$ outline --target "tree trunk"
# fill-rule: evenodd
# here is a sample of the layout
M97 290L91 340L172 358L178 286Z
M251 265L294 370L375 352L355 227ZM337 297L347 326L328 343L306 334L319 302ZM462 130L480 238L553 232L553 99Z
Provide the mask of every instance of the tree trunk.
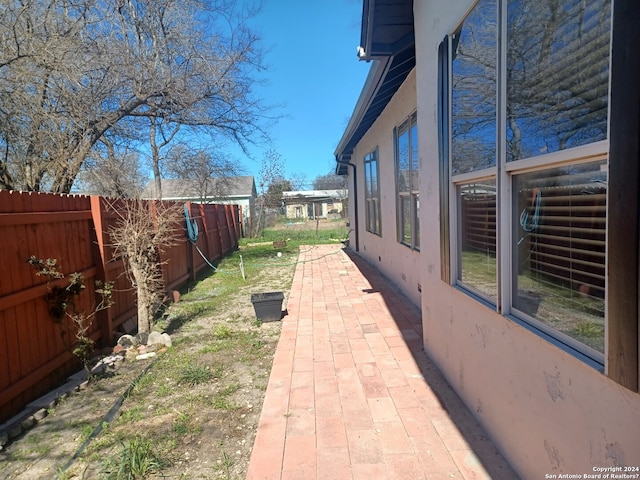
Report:
M137 297L138 333L148 333L151 329L153 314L151 310L151 305L153 302L153 293L149 288L147 280L146 269L144 265L140 265L136 262L130 260L130 266L132 274L136 283Z

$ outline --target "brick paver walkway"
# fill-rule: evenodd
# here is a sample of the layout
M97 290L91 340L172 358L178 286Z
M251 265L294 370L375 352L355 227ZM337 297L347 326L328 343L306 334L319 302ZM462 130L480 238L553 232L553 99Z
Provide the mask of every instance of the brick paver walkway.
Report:
M500 479L511 480L517 478L474 419L423 352L420 313L383 277L361 259L349 256L335 245L302 247L287 305L288 314L284 318L246 479L331 479Z

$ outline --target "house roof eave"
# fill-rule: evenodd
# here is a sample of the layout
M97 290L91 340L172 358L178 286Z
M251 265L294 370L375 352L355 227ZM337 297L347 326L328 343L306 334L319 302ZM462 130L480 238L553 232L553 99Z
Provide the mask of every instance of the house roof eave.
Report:
M392 56L378 59L373 62L365 83L348 124L335 151L335 158L337 163L335 172L339 175L346 175L348 165L356 145L376 120L414 67L415 63L415 45L411 43L401 51Z
M335 151L336 167L336 175L347 175L347 165L350 161L354 148L383 110L415 65L415 41L412 0L364 0L361 30L361 44L358 48L358 57L363 60L372 62L370 70L349 122Z

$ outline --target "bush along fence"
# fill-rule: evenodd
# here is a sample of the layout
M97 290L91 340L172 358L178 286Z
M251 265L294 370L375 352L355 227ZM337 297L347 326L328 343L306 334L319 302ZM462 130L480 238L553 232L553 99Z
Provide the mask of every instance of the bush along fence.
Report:
M60 385L70 375L78 370L80 365L69 349L69 333L64 334L51 311L51 293L68 287L70 274L82 274L84 287L73 299L75 311L92 312L100 301L100 285L110 284L112 306L97 312L85 334L98 347L112 347L123 324L137 316L136 295L123 259L115 255L110 233L120 217L123 201L96 196L80 196L14 192L0 190L0 254L2 259L0 273L0 423L23 409L27 404ZM192 220L197 222L199 234L194 244L187 238L186 221L176 226L176 243L160 254L163 280L167 293L195 279L199 271L208 266L196 249L196 245L210 261L214 262L237 248L241 227L239 220L241 212L237 205L198 204L187 202L186 207ZM56 260L55 267L61 278L37 274L29 261L31 257Z

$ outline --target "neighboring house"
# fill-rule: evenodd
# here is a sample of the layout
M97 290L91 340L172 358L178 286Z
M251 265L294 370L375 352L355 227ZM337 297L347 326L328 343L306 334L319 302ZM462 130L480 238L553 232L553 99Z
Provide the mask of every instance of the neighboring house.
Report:
M634 478L640 465L639 325L639 297L640 63L639 4L631 0L594 0L424 0L364 0L360 60L372 61L370 72L336 152L336 173L349 175L350 248L379 268L422 310L425 350L522 478L553 478L560 473L585 478L608 467L635 468L623 478Z
M200 203L236 204L241 206L245 224L245 231L249 231L251 221L255 214L254 210L257 197L257 192L253 176L237 176L235 177L220 177L204 179L162 179L162 199L174 201L190 201ZM152 179L143 190L142 198L153 199L159 197L156 193L155 183Z
M329 218L332 216L341 216L343 208L343 202L347 196L347 190L311 190L309 191L288 191L282 192L283 197L282 199L285 210L285 214L287 218L313 219L322 218Z

